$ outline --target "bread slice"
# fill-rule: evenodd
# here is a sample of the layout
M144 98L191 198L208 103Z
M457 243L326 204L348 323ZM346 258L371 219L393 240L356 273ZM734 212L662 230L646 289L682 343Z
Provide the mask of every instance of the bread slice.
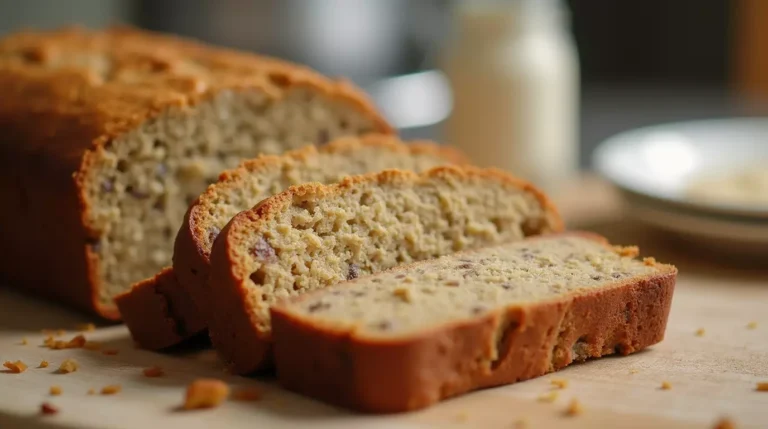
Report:
M332 81L308 69L278 60L211 47L182 39L126 28L92 32L81 29L19 33L0 39L0 200L0 234L5 242L0 252L0 270L8 284L115 319L118 315L112 299L133 283L152 276L170 262L176 232L190 203L226 168L233 168L242 160L264 153L278 153L309 144L323 144L339 136L392 131L361 93L345 82Z
M166 269L153 278L141 282L114 299L135 341L145 348L154 349L169 347L204 330L206 317L199 315L197 309L207 309L207 299L204 286L208 280L210 251L214 240L218 233L234 215L253 206L265 198L296 184L310 182L333 183L348 175L356 175L393 168L421 171L440 165L466 162L464 156L454 150L431 143L416 141L405 144L393 137L382 135L370 135L359 138L343 138L318 148L310 146L287 153L282 156L264 156L244 162L239 168L222 173L217 183L209 187L189 208L177 237L174 256L174 267Z
M449 397L476 389L521 381L563 368L570 363L616 353L626 355L663 340L676 277L676 268L650 260L636 260L637 248L612 248L602 238L575 234L544 237L456 254L361 278L276 304L271 311L276 366L280 381L286 388L338 405L368 412L385 413L418 409Z
M467 167L445 166L420 174L394 170L369 175L350 177L335 185L307 184L293 187L234 217L214 243L211 258L211 273L207 298L210 303L209 326L212 342L236 373L249 373L267 366L270 355L270 330L269 307L281 299L394 267L459 251L561 230L562 222L555 209L546 197L531 185L498 170Z

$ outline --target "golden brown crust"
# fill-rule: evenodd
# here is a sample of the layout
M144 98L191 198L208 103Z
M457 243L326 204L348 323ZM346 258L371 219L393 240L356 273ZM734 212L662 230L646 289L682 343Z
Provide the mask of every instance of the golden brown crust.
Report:
M539 376L562 368L575 361L617 353L627 355L663 340L675 283L676 268L661 265L659 274L620 283L615 287L536 304L507 307L469 321L458 322L417 334L395 338L369 338L348 329L320 327L278 305L271 308L275 359L281 384L290 389L328 402L366 412L382 413L399 412L426 407L443 399L477 389L511 383ZM503 321L512 321L510 330L504 332L498 359L494 361L491 351L496 350L497 328Z
M241 187L244 178L276 164L284 163L288 159L299 161L314 157L319 153L349 154L366 147L378 148L407 156L421 154L445 159L447 163L466 164L469 160L459 151L427 141L416 141L405 143L393 136L378 134L371 134L366 136L340 138L322 147L308 146L288 152L281 156L267 155L245 161L237 168L221 172L218 182L197 198L188 211L175 243L174 268L164 270L152 279L148 279L137 284L129 291L117 297L116 302L124 321L131 332L133 339L144 348L155 350L172 346L203 331L206 326L206 318L199 314L196 302L205 304L206 300L204 290L210 267L210 249L206 241L210 219L209 211L221 190Z
M250 210L242 212L233 218L220 234L211 253L211 272L208 284L215 288L216 294L207 294L210 309L208 313L209 330L212 341L222 357L230 364L235 372L244 374L267 368L271 363L271 336L257 328L256 323L259 317L248 303L251 299L246 288L250 271L240 266L242 248L237 241L242 232L251 231L268 222L293 203L295 198L305 198L311 196L317 199L339 195L360 184L369 183L377 184L427 181L433 178L492 180L513 188L526 190L536 195L544 209L549 228L543 228L542 232L549 233L562 232L563 224L554 206L545 195L528 183L500 170L479 168L471 166L443 166L434 168L422 174L398 170L391 170L346 178L338 184L326 185L311 183L294 186L285 191L263 201Z
M216 48L183 39L122 27L116 27L100 32L71 28L48 32L19 33L0 40L0 124L5 144L0 144L0 167L6 173L0 187L0 197L8 204L0 217L0 232L7 244L0 255L0 268L9 283L96 313L111 320L119 317L115 306L99 304L98 258L88 244L100 234L89 222L91 206L85 191L85 181L99 151L119 136L168 109L195 105L225 90L260 91L275 99L281 98L290 88L307 87L326 96L354 106L369 116L379 132L390 133L391 129L376 112L367 98L347 82L329 80L308 69L273 59ZM46 243L47 253L25 243ZM55 226L45 218L57 212ZM44 181L38 177L41 171L46 172Z

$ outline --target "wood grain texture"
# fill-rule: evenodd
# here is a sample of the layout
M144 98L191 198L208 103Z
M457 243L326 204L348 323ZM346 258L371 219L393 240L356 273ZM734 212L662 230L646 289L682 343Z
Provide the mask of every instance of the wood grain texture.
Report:
M384 417L357 415L281 390L273 380L244 378L226 375L213 350L181 351L168 355L134 349L126 328L119 326L103 327L84 335L121 351L114 357L84 350L51 350L39 347L43 339L40 328L70 328L87 321L81 316L0 288L0 361L21 359L31 367L22 374L0 373L0 428L34 427L93 428L127 428L158 427L191 429L208 427L259 428L285 427L312 428L514 428L514 422L524 418L530 428L712 428L717 419L729 415L741 429L768 427L768 392L756 392L756 382L768 380L768 267L724 265L720 257L691 249L629 222L616 220L618 206L603 194L604 203L589 216L569 215L568 202L561 202L566 219L574 226L590 228L617 243L638 243L644 253L675 263L680 270L665 341L645 351L625 357L611 357L576 365L554 374L513 385L471 393L418 412ZM237 386L257 384L265 390L263 401L249 403L227 402L219 410L178 412L186 383L200 376L219 377ZM551 379L566 378L569 383L553 403L538 402L537 397L552 390ZM71 356L81 363L80 371L65 375L52 374L62 360ZM122 384L122 392L112 396L87 396L88 387L99 389L108 384ZM585 413L572 418L563 414L572 398L579 398ZM44 400L61 407L57 416L40 417L37 410ZM143 368L158 365L167 371L166 377L149 379L140 375ZM47 394L52 383L62 387L63 394L54 398ZM52 366L43 370L35 368L41 359L48 359ZM671 391L660 389L663 380L672 383ZM757 322L757 328L747 329L748 322ZM22 337L27 337L29 345L20 345ZM699 328L705 329L703 337L695 334ZM66 339L76 334L69 330Z

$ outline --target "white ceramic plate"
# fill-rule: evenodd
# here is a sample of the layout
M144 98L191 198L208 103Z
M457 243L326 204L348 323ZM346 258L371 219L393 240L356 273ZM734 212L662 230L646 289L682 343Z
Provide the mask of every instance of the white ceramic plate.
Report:
M751 245L768 244L768 205L756 198L754 202L712 199L708 200L691 199L689 189L693 181L709 177L727 176L755 166L768 166L768 119L740 118L685 122L661 125L628 131L612 137L601 144L593 155L593 162L597 171L620 188L632 208L631 212L640 220L655 226L710 240L718 239L747 243Z

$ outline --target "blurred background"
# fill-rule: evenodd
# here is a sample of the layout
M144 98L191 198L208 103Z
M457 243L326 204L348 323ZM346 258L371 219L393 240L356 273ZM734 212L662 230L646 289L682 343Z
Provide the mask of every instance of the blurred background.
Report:
M580 72L579 159L583 168L589 165L590 154L598 142L619 131L649 124L679 120L765 113L768 94L768 3L762 0L647 0L640 2L618 2L611 0L572 0L565 2L570 9L572 34L578 51ZM170 32L304 63L327 74L345 76L375 93L380 79L440 67L440 57L456 33L455 2L440 0L291 0L271 1L261 0L24 0L0 0L0 34L26 28L49 28L73 23L96 28L119 22L159 31ZM445 112L438 111L428 118L402 129L405 137L441 138L439 122Z

